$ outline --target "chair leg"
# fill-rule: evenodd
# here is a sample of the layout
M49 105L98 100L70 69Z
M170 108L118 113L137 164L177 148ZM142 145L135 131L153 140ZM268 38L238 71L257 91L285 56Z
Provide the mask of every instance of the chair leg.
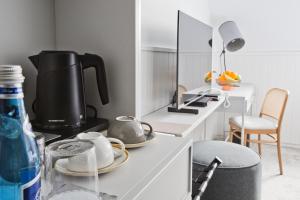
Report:
M281 147L281 143L279 139L278 139L277 143L277 147L278 159L279 163L280 175L283 175L283 169L282 158Z
M231 142L232 144L233 140L233 130L231 126L230 126L229 139L228 143L229 142Z
M246 146L247 146L247 143L248 135L245 131L244 133L244 138L243 145Z
M262 156L262 143L260 143L261 141L261 136L262 135L258 134L258 145L259 155Z

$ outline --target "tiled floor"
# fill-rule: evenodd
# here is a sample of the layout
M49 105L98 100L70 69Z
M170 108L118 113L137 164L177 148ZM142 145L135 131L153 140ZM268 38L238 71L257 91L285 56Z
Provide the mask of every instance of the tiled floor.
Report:
M284 175L282 176L279 175L279 171L278 164L276 147L267 145L263 149L262 161L263 165L263 175L262 196L262 200L300 200L300 149L287 148L283 148L284 171Z

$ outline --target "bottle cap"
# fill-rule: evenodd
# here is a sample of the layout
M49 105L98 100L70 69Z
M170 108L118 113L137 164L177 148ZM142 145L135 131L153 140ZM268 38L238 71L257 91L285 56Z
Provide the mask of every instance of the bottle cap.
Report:
M0 65L0 84L10 84L23 83L25 78L22 73L22 67L19 65Z

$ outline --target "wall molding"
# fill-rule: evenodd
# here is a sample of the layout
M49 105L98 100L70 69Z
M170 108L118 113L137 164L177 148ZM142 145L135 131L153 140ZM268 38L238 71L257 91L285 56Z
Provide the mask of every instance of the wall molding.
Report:
M168 47L151 46L150 46L144 46L140 49L143 51L158 52L172 53L176 53L176 48Z
M170 53L176 53L177 51L177 49L164 47L142 47L141 49L142 51L153 52ZM209 52L193 51L181 51L180 54L198 55L206 55L210 54Z
M227 55L230 56L265 56L284 55L292 55L299 56L300 54L300 49L298 50L263 50L251 51L247 51L227 52ZM159 52L172 53L176 53L177 49L174 47L155 46L142 46L140 51ZM214 50L213 55L220 55L221 51L215 51ZM196 53L198 52L194 52L192 53Z
M300 50L268 50L270 51L267 50L263 51L251 51L233 52L227 52L227 55L232 56L267 56L284 55L292 55L299 56L300 54ZM214 54L220 55L221 52L218 51L213 53Z

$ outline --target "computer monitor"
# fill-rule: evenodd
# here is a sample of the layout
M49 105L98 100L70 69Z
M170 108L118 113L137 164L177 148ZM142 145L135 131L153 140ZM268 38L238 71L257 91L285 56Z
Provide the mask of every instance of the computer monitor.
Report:
M178 10L177 42L177 78L176 105L176 109L179 110L186 107L187 103L194 100L200 96L197 94L189 97L189 101L186 101L186 99L182 98L182 93L190 91L209 84L205 82L205 75L212 70L212 41L213 31L212 27Z

